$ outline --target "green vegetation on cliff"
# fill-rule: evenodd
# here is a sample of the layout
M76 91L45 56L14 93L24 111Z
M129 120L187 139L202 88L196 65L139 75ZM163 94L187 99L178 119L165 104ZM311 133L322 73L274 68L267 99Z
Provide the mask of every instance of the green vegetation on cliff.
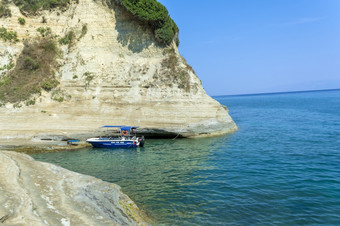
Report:
M2 27L0 29L0 38L5 41L15 42L19 41L17 37L17 33L14 31L8 31L6 28Z
M3 1L1 2L0 3L0 18L3 17L11 17L11 10L9 9L7 4L9 3L7 1Z
M75 40L76 35L75 35L74 31L70 30L72 31L67 32L64 37L63 37L59 39L59 43L62 45L72 45L72 44Z
M179 43L178 38L178 34L179 30L177 26L174 21L170 17L167 9L160 3L156 0L122 0L121 3L125 9L138 19L138 20L142 22L147 22L151 26L154 31L155 36L158 41L163 44L168 45L174 40L178 46Z
M170 45L172 41L175 41L178 46L179 42L178 36L179 30L176 24L171 18L167 9L160 3L156 0L113 0L117 3L124 7L123 8L134 16L138 21L146 23L150 25L154 32L155 37L161 44ZM14 4L19 7L21 13L27 16L30 15L35 15L41 10L50 10L54 8L58 8L64 10L68 7L72 0L13 0ZM0 4L0 17L5 16L3 17L11 16L11 13L6 4ZM78 0L74 1L78 3Z
M43 10L49 10L55 8L66 9L70 2L70 0L13 0L14 4L18 6L21 12L25 15L35 15L38 11Z
M20 17L18 19L19 24L24 25L25 25L26 22L24 18Z
M56 41L50 37L45 37L33 42L25 42L23 51L18 58L15 67L0 79L0 102L9 102L14 103L30 99L33 94L39 94L42 89L49 91L51 90L59 84L54 75L54 70L53 70L57 63L56 58L59 53Z
M164 54L167 56L162 62L163 71L162 74L162 82L169 85L172 88L173 84L177 84L179 88L184 90L189 93L191 89L190 76L188 71L192 71L194 74L194 72L191 67L187 64L184 58L181 59L185 63L186 67L186 68L179 67L180 60L176 54L174 49L172 48L168 48L164 50Z

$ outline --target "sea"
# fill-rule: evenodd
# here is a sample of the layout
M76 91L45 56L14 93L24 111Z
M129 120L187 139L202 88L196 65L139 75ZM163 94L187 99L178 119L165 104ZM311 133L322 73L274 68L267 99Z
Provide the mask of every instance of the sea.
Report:
M240 129L236 133L216 137L195 139L148 139L144 148L111 150L89 148L68 152L44 153L31 155L37 160L53 163L73 171L97 177L105 181L118 184L131 199L154 220L154 225L340 225L340 90L230 96L213 97L222 104L227 106L230 114Z

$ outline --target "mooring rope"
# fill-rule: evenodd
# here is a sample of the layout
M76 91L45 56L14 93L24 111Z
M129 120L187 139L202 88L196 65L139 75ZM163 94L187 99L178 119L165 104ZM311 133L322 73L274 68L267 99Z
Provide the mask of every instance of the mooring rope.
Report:
M180 134L179 132L176 137L171 140L175 140Z

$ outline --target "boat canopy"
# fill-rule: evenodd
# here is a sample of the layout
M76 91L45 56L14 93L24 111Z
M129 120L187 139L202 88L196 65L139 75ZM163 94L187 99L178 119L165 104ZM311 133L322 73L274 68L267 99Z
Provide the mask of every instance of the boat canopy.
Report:
M132 129L136 129L139 127L133 126L122 126L108 125L104 125L106 126L102 126L102 128L118 128L122 131L125 130L130 131Z

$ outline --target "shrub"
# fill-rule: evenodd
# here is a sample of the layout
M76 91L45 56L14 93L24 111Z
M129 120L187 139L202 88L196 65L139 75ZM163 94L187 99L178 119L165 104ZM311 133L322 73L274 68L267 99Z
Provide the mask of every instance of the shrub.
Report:
M162 65L163 67L168 69L172 72L175 72L177 68L178 60L176 53L175 55L175 51L172 47L170 50L166 49L164 52L169 56L162 61Z
M13 62L9 62L11 63L7 64L7 70L12 70L10 69L14 68L15 64Z
M164 53L167 57L163 59L162 63L163 71L163 75L165 79L164 82L171 86L174 84L177 84L178 88L185 90L187 92L189 92L191 88L190 79L190 75L188 71L191 67L184 61L185 65L186 63L186 68L178 67L179 60L173 48L168 48L164 50L163 55Z
M0 67L0 71L7 69L5 70L11 70L15 65L12 61L10 62L9 63L4 65L5 66Z
M32 99L28 100L25 102L26 107L27 106L34 105L36 102L35 98Z
M36 15L38 11L43 10L49 10L55 8L59 8L64 9L69 5L70 1L71 0L13 0L14 4L18 6L22 13L26 15Z
M167 44L171 43L175 35L175 34L171 26L171 22L168 21L161 27L155 30L155 36L158 41L163 42L166 44Z
M52 79L45 81L41 84L41 88L45 90L46 91L50 91L54 88L58 86L57 85L60 83L55 79Z
M33 70L37 70L40 66L39 62L36 61L29 56L26 56L24 60L24 64L23 65L24 69Z
M17 33L14 31L7 31L7 29L3 27L1 27L0 30L0 38L4 40L4 41L8 41L15 42L19 41L17 37Z
M18 19L19 24L24 25L25 23L25 19L20 17Z
M143 22L147 22L151 26L154 31L156 39L161 43L167 45L171 44L173 39L177 44L179 43L178 39L178 35L179 30L175 22L171 19L167 10L163 5L156 0L121 0L121 3L125 9L129 12L139 20Z
M8 102L14 103L31 99L31 94L40 94L42 89L49 90L54 88L58 83L55 78L53 68L57 66L56 58L60 52L56 48L56 44L54 40L49 37L45 37L32 42L24 41L24 48L17 60L15 67L5 76L0 79L0 101L7 103Z
M149 21L155 23L157 23L161 21L168 15L168 11L167 10L162 4L155 0L122 0L122 3L125 8L129 10L132 14L141 19L145 21Z
M45 27L47 28L42 27L38 27L40 28L37 28L37 31L42 35L40 36L45 37L52 34L52 31L50 27Z
M85 89L87 89L89 87L90 83L93 79L94 77L93 73L87 72L86 71L83 75L83 76L85 79Z
M16 103L12 105L14 106L12 107L17 108L21 108L23 106L19 103Z
M62 90L59 88L54 90L53 90L51 95L51 99L58 102L63 102L65 100L69 100L73 97L72 96L68 94L68 95L66 94L64 90Z
M3 17L11 17L11 11L8 7L8 6L2 3L0 3L0 18Z
M52 99L55 101L59 102L63 102L64 101L64 97L62 96L54 96Z
M37 86L33 86L32 90L32 94L39 94L40 96L41 92L41 87Z
M3 76L0 80L0 87L5 85L9 85L11 82L10 78L8 77L10 76ZM0 95L2 95L1 92Z
M41 48L47 52L54 53L58 53L59 50L58 49L56 42L53 40L54 41L50 40L52 41L48 41L44 43L41 47Z
M75 37L75 33L73 31L69 31L63 38L59 39L59 43L63 45L72 45L73 42Z

